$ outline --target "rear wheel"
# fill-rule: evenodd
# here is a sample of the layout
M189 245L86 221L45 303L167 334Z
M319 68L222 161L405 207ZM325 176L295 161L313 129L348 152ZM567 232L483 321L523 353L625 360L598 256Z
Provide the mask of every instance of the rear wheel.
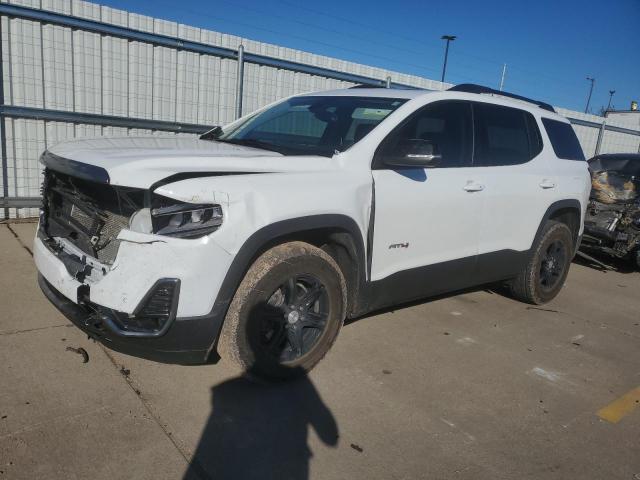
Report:
M541 236L534 246L532 256L523 270L509 285L511 293L516 299L533 304L542 304L550 301L555 298L563 286L567 276L573 255L573 236L567 225L556 221L550 221L544 226Z
M218 350L222 357L237 364L252 376L270 380L281 380L305 374L321 360L334 342L345 316L346 293L345 281L337 264L327 253L311 245L301 242L292 242L274 247L258 258L249 270L240 285L229 308L221 334Z

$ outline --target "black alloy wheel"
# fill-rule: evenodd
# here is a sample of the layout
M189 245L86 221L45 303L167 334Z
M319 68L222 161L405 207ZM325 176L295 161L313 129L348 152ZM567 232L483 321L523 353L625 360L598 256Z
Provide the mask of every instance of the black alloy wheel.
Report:
M559 281L563 278L564 271L566 267L567 252L565 243L559 240L552 241L542 254L540 258L540 267L539 280L540 288L546 291L552 290L557 286Z
M266 353L283 364L297 360L306 354L316 345L326 328L328 316L328 295L325 287L318 278L309 274L299 274L290 277L271 294L267 303L262 306L257 313L260 317L259 343Z
M545 224L537 238L534 242L528 260L516 277L507 282L512 296L517 299L524 302L538 305L546 303L554 299L562 288L567 277L574 254L575 242L577 232L572 232L568 225L554 220L549 220Z
M250 378L271 381L279 381L298 377L311 370L328 352L335 340L346 316L347 300L347 286L340 267L328 253L317 247L300 241L295 241L278 245L264 252L250 267L236 291L227 313L217 346L220 355L243 369Z

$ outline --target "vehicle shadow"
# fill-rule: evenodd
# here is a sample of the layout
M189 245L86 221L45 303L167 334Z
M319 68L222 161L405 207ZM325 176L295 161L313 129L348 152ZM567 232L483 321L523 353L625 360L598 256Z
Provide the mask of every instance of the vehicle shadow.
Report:
M491 295L497 294L511 299L507 289L501 282L476 286L436 295L418 299L413 301L403 302L393 306L380 308L356 317L346 319L343 325L347 326L355 323L361 320L387 313L393 313L404 309L427 304L437 301L462 295L481 291Z
M610 268L605 268L604 266L580 255L576 255L573 260L574 263L597 270L599 270L606 273L608 270L615 271L619 273L628 274L638 272L638 269L634 260L626 258L618 258L604 254L600 254L596 252L588 252L589 256Z
M371 317L387 313L393 313L397 311L461 295L482 291L488 294L495 295L499 295L506 298L513 299L505 282L495 282L491 283L472 287L423 298L408 302L404 302L390 307L384 307L354 318L347 318L343 324L346 326ZM592 255L597 259L610 266L612 271L625 274L630 274L639 272L637 268L632 260L609 257ZM605 274L608 270L601 266L580 256L575 256L572 263L602 271Z

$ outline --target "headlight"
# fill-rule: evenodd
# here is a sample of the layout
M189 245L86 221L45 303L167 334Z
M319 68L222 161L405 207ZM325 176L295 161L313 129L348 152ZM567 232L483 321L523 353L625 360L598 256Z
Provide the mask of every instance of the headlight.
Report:
M164 235L183 238L195 238L204 236L218 229L223 220L223 213L220 205L204 204L193 204L176 202L170 205L164 205L155 207L151 209L151 220L153 228L153 233L160 235ZM163 198L163 202L169 200Z

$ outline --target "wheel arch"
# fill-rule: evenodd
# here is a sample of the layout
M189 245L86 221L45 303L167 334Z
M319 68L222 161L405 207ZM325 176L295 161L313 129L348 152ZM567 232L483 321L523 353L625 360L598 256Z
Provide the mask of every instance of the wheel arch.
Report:
M240 283L251 266L260 255L274 246L291 241L305 241L324 250L332 256L341 269L347 283L347 315L351 316L361 310L361 294L366 274L365 248L361 230L351 217L339 214L323 214L283 220L265 226L253 233L243 244L235 256L219 290L211 314L220 319L220 325L222 325L229 306Z
M574 255L578 248L580 227L582 218L581 210L581 205L579 201L575 199L567 199L554 202L549 206L540 223L532 246L534 246L541 236L545 224L550 220L558 221L568 226L572 233L574 244Z

